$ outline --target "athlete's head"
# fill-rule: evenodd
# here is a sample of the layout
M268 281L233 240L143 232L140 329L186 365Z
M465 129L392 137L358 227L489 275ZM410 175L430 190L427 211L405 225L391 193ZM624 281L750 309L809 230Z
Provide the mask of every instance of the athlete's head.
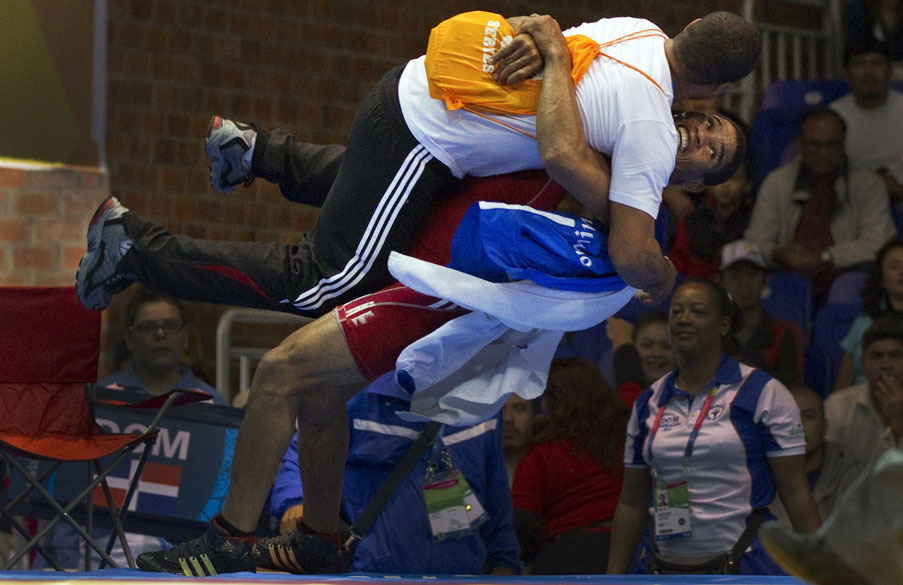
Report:
M673 116L678 135L678 144L675 167L669 182L691 191L700 191L706 186L716 185L725 182L733 176L746 158L746 138L741 126L722 114L706 114L698 112L687 112Z
M759 62L762 45L761 35L754 24L733 13L723 11L711 13L691 23L673 39L673 53L677 73L685 83L703 86L735 83L753 71Z

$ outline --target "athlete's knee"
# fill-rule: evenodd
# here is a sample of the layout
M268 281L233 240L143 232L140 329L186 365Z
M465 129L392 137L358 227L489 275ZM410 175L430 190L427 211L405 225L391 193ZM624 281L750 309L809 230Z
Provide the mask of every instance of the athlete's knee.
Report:
M283 344L265 353L259 363L254 375L254 382L252 386L252 395L256 393L266 398L286 399L297 397L304 385L303 366L301 366L305 359L297 350Z

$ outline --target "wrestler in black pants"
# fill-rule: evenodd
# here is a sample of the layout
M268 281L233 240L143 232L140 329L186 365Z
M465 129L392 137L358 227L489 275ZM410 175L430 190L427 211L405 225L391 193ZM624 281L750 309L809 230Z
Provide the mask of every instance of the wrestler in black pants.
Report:
M293 201L322 206L316 226L295 245L201 240L177 235L130 212L124 215L124 226L134 243L118 270L134 274L148 288L165 290L183 299L285 311L315 316L392 282L385 263L391 250L405 251L436 202L458 183L446 166L433 158L413 137L404 122L396 91L402 67L388 72L364 100L354 120L344 153L339 146L322 147L295 143L291 136L280 131L259 134L252 161L252 173L279 184L284 195Z

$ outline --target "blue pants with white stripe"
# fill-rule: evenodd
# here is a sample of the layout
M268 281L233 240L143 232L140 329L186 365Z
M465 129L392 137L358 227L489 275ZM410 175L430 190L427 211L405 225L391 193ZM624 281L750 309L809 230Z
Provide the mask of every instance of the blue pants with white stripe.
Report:
M284 194L292 200L322 205L316 226L294 245L202 240L171 234L164 227L127 212L123 224L134 243L124 259L122 269L131 272L147 287L167 291L183 299L320 315L343 303L376 290L392 281L385 264L391 250L406 251L435 204L458 183L447 167L432 157L412 136L404 121L398 101L397 88L401 66L387 73L363 101L353 123L343 156L340 147L296 146L285 133L261 134L251 163L256 175L279 182Z

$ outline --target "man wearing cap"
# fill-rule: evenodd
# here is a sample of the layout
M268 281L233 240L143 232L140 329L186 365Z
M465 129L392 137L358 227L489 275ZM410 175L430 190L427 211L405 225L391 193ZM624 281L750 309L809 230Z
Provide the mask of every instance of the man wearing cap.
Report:
M720 270L722 283L742 313L742 327L727 344L727 351L736 355L738 360L764 370L788 387L803 383L803 338L799 327L794 323L773 317L765 312L761 302L762 292L766 284L767 270L765 260L759 247L747 240L739 240L726 244L722 249Z

